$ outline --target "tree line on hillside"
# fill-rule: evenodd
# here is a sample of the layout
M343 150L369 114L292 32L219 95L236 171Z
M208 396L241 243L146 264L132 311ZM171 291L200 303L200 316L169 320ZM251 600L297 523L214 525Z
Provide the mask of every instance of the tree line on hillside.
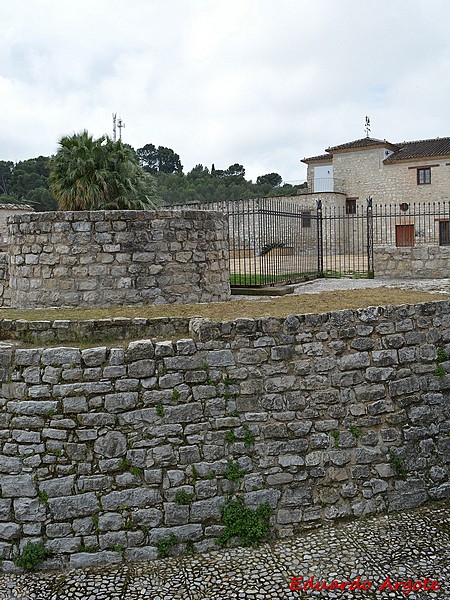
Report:
M170 148L148 144L136 150L120 141L114 142L105 135L96 140L86 132L61 138L57 155L50 157L41 156L18 162L0 161L0 203L29 204L37 211L94 209L107 208L153 208L157 206L239 199L254 197L293 195L307 184L297 185L282 184L282 177L276 173L269 173L258 177L255 183L246 179L244 166L236 163L225 169L216 169L214 164L210 168L199 164L185 174L178 154Z

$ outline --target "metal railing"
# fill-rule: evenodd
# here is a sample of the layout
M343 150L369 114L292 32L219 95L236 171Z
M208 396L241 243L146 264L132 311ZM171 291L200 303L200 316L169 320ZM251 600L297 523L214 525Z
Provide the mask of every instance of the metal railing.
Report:
M439 246L450 245L450 201L411 203L405 202L397 204L382 204L374 205L373 213L374 223L374 244L402 247L420 246L429 244Z
M329 192L341 193L345 193L344 187L345 183L344 180L331 177L327 178L314 178L312 182L312 190L309 190L314 193Z
M261 198L255 199L183 205L170 208L189 208L219 210L227 215L228 221L230 277L232 286L259 286L289 283L311 278L328 277L374 277L374 248L381 245L402 247L429 244L437 246L450 246L450 202L383 204L372 204L371 197L364 203L353 203L346 206L327 206L320 200L314 203L280 198Z
M218 210L225 213L228 218L229 252L229 265L232 286L260 286L290 283L318 277L349 276L366 277L371 275L373 261L368 250L367 225L367 211L361 207L357 207L354 214L348 215L345 208L323 207L321 202L306 203L278 198L259 198L253 199L172 206L170 208L188 208Z

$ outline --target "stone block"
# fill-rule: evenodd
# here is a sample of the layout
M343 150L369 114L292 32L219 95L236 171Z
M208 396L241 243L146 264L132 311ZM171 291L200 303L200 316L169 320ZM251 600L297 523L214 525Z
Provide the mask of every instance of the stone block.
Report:
M28 497L32 498L37 496L37 493L33 476L25 474L27 475L4 475L0 476L0 487L3 498L15 498Z
M75 496L70 496L55 498L49 498L48 503L49 508L52 515L57 521L64 521L76 517L80 517L95 514L99 509L99 503L95 494L91 492L87 493L79 494Z
M139 508L148 507L160 503L162 499L158 490L154 488L132 488L121 491L113 491L108 493L102 497L102 505L104 510L119 510L126 506L133 508Z
M127 439L125 435L118 431L111 431L96 439L94 446L94 452L103 457L112 458L123 456L127 450Z

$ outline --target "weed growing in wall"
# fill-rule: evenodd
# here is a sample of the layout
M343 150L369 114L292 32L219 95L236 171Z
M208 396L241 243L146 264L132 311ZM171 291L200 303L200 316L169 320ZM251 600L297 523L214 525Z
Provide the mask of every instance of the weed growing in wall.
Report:
M244 436L244 443L246 447L249 447L253 445L255 441L255 436L247 424L244 424L243 427L245 433Z
M162 402L158 402L158 403L156 406L156 415L160 417L163 417L164 415L164 408Z
M442 364L438 364L435 371L436 376L441 377L439 378L445 377L446 373L446 371Z
M193 501L194 495L190 494L183 490L181 490L176 493L175 498L174 500L176 504L183 505L188 505Z
M334 438L335 442L335 446L338 447L339 447L340 432L337 430L331 432L331 436Z
M437 349L437 360L438 364L446 361L449 360L449 357L444 347L443 348L442 346Z
M441 378L445 376L446 375L446 371L444 367L441 363L445 362L449 360L449 357L444 347L440 346L437 350L437 363L438 363L437 367L435 371L436 376L440 377Z
M191 470L191 477L192 485L195 485L200 476L200 475L195 465L192 465Z
M353 425L352 424L349 428L349 430L353 437L358 438L361 436L361 431L357 426Z
M172 533L167 537L160 540L156 543L159 558L163 558L167 557L174 546L178 544L178 538Z
M39 502L43 504L48 505L48 495L46 491L42 490L40 492L39 490L38 496Z
M228 501L222 510L222 519L225 529L221 535L216 539L216 543L220 546L224 546L235 543L244 546L248 546L255 547L268 538L270 531L270 517L271 509L268 504L263 504L254 509L245 506L241 498Z
M235 434L233 430L229 430L231 431L226 432L225 437L225 441L228 443L232 443L234 442L236 438Z
M34 543L28 542L19 556L14 559L14 564L28 571L32 570L41 562L52 556L53 554L52 550L46 548L42 542Z
M230 481L236 481L245 475L245 471L241 470L239 465L237 462L233 462L230 458L227 463L227 469L224 474L224 477Z
M407 476L407 470L405 464L405 458L399 454L398 455L395 451L391 451L390 456L390 467L394 470L398 477L403 478Z

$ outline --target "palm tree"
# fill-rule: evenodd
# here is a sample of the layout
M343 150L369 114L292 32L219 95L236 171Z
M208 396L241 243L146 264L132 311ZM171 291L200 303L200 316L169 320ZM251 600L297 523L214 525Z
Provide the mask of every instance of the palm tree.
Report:
M115 209L132 209L147 210L156 208L159 204L156 192L155 180L139 166L133 149L120 141L115 142L106 136L95 139L84 130L82 133L64 137L60 140L58 153L50 160L50 186L61 210L92 210Z

